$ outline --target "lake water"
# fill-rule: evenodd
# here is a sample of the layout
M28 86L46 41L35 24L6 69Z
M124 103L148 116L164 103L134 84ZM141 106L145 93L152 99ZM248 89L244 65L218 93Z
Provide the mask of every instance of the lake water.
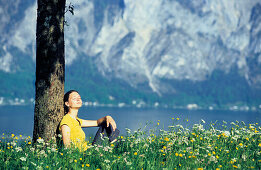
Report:
M144 128L147 122L154 122L153 127L154 127L158 121L160 124L159 126L167 130L167 127L173 124L173 118L175 118L175 124L179 123L185 126L191 127L191 125L196 123L200 123L202 118L206 123L206 125L217 121L218 123L222 124L223 120L229 123L237 121L243 121L247 124L254 123L261 123L261 115L260 111L255 112L249 111L238 111L216 110L190 110L174 109L136 108L125 108L91 107L82 107L79 111L79 118L93 120L97 120L97 119L106 115L110 115L114 118L117 123L118 128L122 134L126 134L125 128L128 128L132 130L136 130L139 128ZM2 133L9 134L13 133L17 135L21 134L28 136L28 135L32 136L33 131L34 105L30 106L0 106L0 136ZM83 128L87 136L92 136L97 131L97 127L91 128ZM180 118L177 122L176 118Z

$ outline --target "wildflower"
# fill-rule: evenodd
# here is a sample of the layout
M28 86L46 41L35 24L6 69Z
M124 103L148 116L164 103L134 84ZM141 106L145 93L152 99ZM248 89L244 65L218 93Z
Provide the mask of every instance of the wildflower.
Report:
M61 153L59 154L63 156L63 153Z
M137 152L135 152L134 155L137 155Z
M197 168L197 170L203 170L203 168Z
M17 147L15 148L16 152L22 151L22 148L21 147Z
M234 165L233 166L234 168L238 168L238 166Z
M49 167L50 166L46 166L47 170Z
M22 137L22 135L20 135L18 136Z
M86 167L90 167L90 164L86 164Z
M183 156L180 152L179 156L182 157Z
M169 138L167 137L163 139L166 141L169 141Z
M177 153L175 153L175 156L179 156L179 154Z
M197 135L194 133L192 133L192 135Z
M246 138L247 141L249 141L249 138Z
M181 118L176 118L178 120Z
M241 144L240 142L239 146L243 146L242 142Z
M211 156L211 153L208 153L208 156Z
M220 168L222 168L222 165L219 165Z
M163 149L167 149L167 147L165 146L163 146Z
M79 158L79 160L82 160L82 158Z
M216 168L216 170L220 170L220 168Z
M178 165L181 167L181 164Z
M161 150L159 151L163 152L165 151Z
M28 142L29 146L31 143L32 142Z
M114 147L114 144L109 145L112 147Z
M159 125L159 123L156 124Z
M261 143L260 142L258 146L261 147Z
M217 154L216 156L217 160L219 157Z
M77 160L75 158L74 162L77 163Z
M15 135L13 134L11 134L12 139Z
M82 167L84 167L84 164L82 164Z
M26 161L26 158L25 157L21 157L20 160L22 161Z
M211 152L213 153L213 155L217 154L214 152L216 151Z

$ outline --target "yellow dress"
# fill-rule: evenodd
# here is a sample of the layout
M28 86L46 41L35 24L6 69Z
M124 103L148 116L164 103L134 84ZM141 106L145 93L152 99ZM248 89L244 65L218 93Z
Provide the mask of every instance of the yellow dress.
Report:
M87 142L85 140L85 134L81 127L82 121L82 119L77 118L77 121L68 114L66 114L63 118L61 122L60 123L59 129L61 133L61 126L63 125L67 125L70 129L70 139L72 144L81 151L86 151L88 148Z

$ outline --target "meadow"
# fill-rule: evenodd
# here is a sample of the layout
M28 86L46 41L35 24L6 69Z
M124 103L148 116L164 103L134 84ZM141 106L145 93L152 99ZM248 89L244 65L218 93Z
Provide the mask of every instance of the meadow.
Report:
M244 122L234 122L228 123L224 121L220 124L216 123L207 124L203 119L199 124L195 124L191 126L182 126L179 121L190 121L177 118L172 118L173 124L168 126L168 130L163 130L160 120L154 123L152 128L145 127L134 131L126 128L126 135L119 137L118 142L109 145L105 137L103 144L92 146L85 152L81 152L77 149L58 147L56 143L51 141L47 143L42 139L38 139L36 143L32 145L32 140L30 136L26 136L11 134L2 134L0 142L0 169L91 169L95 170L102 169L191 169L213 169L217 170L226 169L261 169L261 128L258 123L246 125ZM89 137L86 139L91 142L93 138Z

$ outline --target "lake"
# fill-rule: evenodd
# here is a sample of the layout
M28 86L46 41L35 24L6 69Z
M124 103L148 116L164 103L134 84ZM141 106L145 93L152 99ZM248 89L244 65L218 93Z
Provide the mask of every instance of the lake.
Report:
M254 123L261 123L261 115L260 111L252 112L254 111L240 111L218 110L197 110L175 109L153 108L131 108L93 107L82 107L79 111L79 118L93 120L97 120L97 119L106 115L111 115L115 119L118 128L122 134L126 134L125 128L128 128L132 130L136 130L140 128L144 128L147 123L151 121L155 123L149 127L155 127L158 121L160 123L159 127L166 129L175 122L175 124L181 124L185 126L191 127L191 125L196 123L200 123L202 118L206 123L206 125L217 121L217 123L223 124L223 120L228 122L228 127L230 122L243 121L247 124ZM9 134L13 133L16 135L21 135L32 136L33 131L34 105L28 106L0 106L0 136L2 133ZM87 136L91 136L94 135L98 128L95 127L91 128L83 128ZM179 120L175 119L179 117ZM175 118L174 120L171 118Z

